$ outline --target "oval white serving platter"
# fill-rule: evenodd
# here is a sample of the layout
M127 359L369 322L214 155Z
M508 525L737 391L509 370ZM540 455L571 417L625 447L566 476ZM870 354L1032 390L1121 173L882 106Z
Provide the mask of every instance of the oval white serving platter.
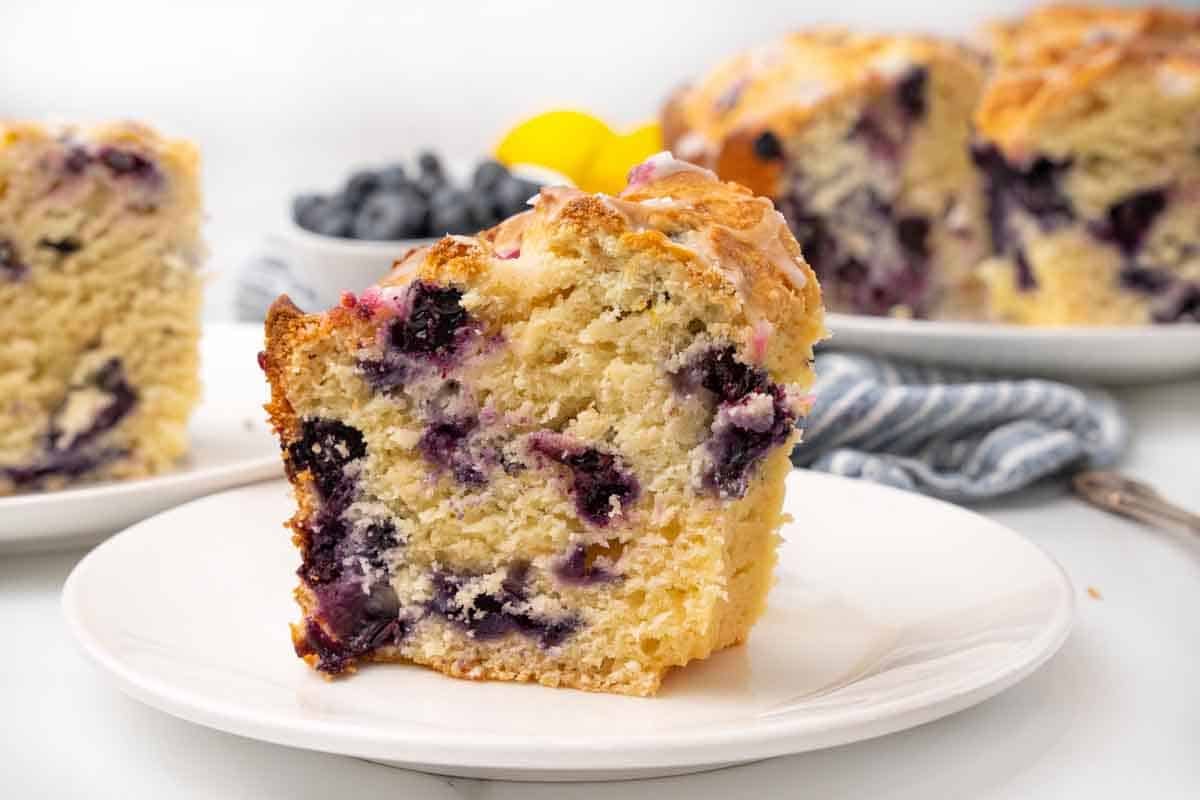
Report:
M100 546L79 563L64 587L63 606L69 628L85 652L126 692L150 705L201 725L281 744L372 759L422 771L473 777L543 780L619 779L679 774L843 744L909 728L976 704L1024 678L1050 657L1066 639L1074 616L1073 591L1062 569L1035 545L1003 526L955 506L867 483L798 471L789 478L788 508L797 520L788 527L768 611L746 644L672 673L657 698L641 699L527 685L460 681L409 665L372 665L346 680L327 682L294 657L286 624L298 616L291 597L298 558L280 525L292 510L286 483L275 482L237 489L189 503L136 525Z
M261 325L229 323L206 323L201 342L203 397L190 422L190 450L180 465L171 472L150 478L98 484L52 492L21 494L0 499L0 553L20 552L91 544L135 522L199 496L246 483L278 477L283 471L277 441L268 428L262 406L269 397L266 382L255 360L263 338Z
M1035 327L980 323L896 319L836 313L828 314L827 325L833 335L826 346L948 366L1110 384L1121 384L1178 379L1200 373L1200 324L1115 327Z

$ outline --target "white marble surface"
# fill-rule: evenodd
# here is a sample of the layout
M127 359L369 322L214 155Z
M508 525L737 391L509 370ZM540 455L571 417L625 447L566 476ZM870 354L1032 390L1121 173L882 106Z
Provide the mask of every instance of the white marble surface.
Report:
M363 798L725 798L730 797L925 798L1182 798L1200 795L1200 542L1136 525L1081 505L1059 487L1047 487L982 510L1036 540L1062 562L1079 589L1079 626L1058 656L1026 682L976 708L914 730L859 744L711 773L645 782L564 786L469 781L410 773L355 760L283 748L203 729L141 706L113 689L68 640L59 609L59 588L82 552L0 558L0 797ZM1123 468L1179 501L1200 507L1200 380L1120 392L1136 437Z

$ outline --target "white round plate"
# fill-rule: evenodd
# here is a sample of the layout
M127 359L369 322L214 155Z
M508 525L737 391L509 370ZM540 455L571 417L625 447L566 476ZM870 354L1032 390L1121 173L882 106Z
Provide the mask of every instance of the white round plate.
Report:
M828 315L827 324L833 335L827 345L832 348L865 351L919 362L1112 384L1177 379L1200 372L1200 324L1112 327L1073 327L1051 328L981 323L908 320L834 313Z
M190 450L181 464L171 472L151 478L89 485L81 488L0 498L0 553L89 544L146 517L208 493L282 475L278 444L268 429L262 405L269 398L265 380L257 365L255 356L262 347L262 325L207 322L201 341L203 398L190 423Z
M788 526L768 610L747 643L670 674L656 698L635 698L517 684L461 681L409 665L371 665L348 679L327 682L294 656L286 624L298 616L291 596L298 559L281 524L293 507L284 482L257 485L210 496L144 521L100 546L80 562L65 584L62 604L69 628L87 654L131 696L184 719L245 736L303 748L356 756L429 772L474 777L549 780L619 779L679 774L847 743L912 727L976 704L1029 675L1058 649L1072 628L1074 596L1064 572L1037 547L1005 527L958 507L868 483L798 471L789 478L788 507L797 521Z

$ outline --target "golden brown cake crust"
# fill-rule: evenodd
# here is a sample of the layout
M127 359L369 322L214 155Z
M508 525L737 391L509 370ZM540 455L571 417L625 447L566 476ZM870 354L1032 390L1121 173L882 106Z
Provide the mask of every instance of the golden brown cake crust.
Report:
M753 322L766 323L782 340L799 342L823 336L820 286L782 216L770 201L733 182L721 182L710 171L677 162L664 153L644 165L644 178L634 181L620 196L592 195L573 189L553 187L542 189L532 210L515 216L477 237L447 236L430 247L413 250L400 260L379 286L402 286L417 278L440 284L480 276L504 266L527 236L551 242L551 250L586 250L604 236L618 236L622 243L652 258L684 262L691 286L710 300ZM529 293L536 294L537 284L530 284Z
M783 165L754 156L753 142L767 128L783 139L789 138L826 113L831 106L850 93L870 94L884 91L904 64L950 62L978 72L982 70L979 56L960 44L931 36L861 34L839 29L798 31L778 41L743 52L719 64L695 85L678 90L667 102L661 114L665 143L681 157L712 167L720 175L740 182L757 193L777 197Z
M1165 7L1120 8L1086 5L1048 5L1034 10L1024 17L995 23L987 27L984 37L995 60L1004 67L1026 66L1043 67L1073 58L1082 49L1133 41L1154 41L1160 44L1200 45L1200 13Z
M1069 58L1041 68L1001 70L986 91L976 114L976 125L980 135L1017 159L1026 157L1025 149L1049 127L1059 127L1080 121L1101 110L1085 100L1099 86L1121 74L1137 74L1149 85L1159 84L1165 93L1178 92L1180 96L1196 94L1200 89L1200 49L1182 48L1151 41L1100 44L1078 50Z

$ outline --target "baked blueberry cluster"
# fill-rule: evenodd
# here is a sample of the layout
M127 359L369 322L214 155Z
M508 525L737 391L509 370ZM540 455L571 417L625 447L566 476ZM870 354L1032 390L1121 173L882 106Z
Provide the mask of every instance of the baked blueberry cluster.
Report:
M331 194L301 194L294 199L292 209L293 220L305 230L328 236L365 240L391 241L404 239L437 237L446 234L473 234L525 209L526 203L540 188L539 184L516 176L496 161L484 160L475 167L469 183L459 186L451 180L441 160L433 152L423 152L417 159L415 169L398 164L355 172L338 192Z

